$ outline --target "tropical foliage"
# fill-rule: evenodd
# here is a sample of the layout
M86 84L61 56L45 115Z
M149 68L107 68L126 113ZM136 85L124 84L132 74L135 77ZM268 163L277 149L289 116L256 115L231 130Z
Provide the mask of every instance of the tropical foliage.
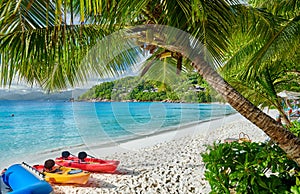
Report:
M289 128L289 130L297 136L300 137L300 122L299 121L295 121L293 122L292 123L292 127Z
M139 57L147 50L159 59L165 58L165 54L171 56L178 70L183 69L181 61L185 59L190 61L189 65L193 68L228 102L245 117L265 131L289 155L300 163L300 140L294 136L275 121L269 117L242 96L215 71L215 67L222 66L233 33L239 25L246 33L253 33L255 37L244 50L256 52L248 52L251 56L248 61L249 65L244 74L246 78L259 74L261 69L265 69L261 63L274 53L282 59L292 58L288 52L293 53L297 48L296 44L299 39L299 4L297 0L283 1L282 7L289 7L288 11L294 10L296 16L290 19L282 17L274 17L273 13L260 9L256 9L237 0L195 0L191 1L181 0L177 1L157 0L98 0L92 1L88 0L52 1L7 0L0 2L1 19L0 24L1 86L9 85L14 78L26 81L31 84L37 84L48 90L62 89L82 83L91 75L105 76L107 74L119 74L127 70L129 66L139 61ZM82 62L81 60L98 41L101 37L123 28L138 24L157 24L175 27L171 32L160 32L161 26L144 29L136 27L139 37L135 37L140 44L134 48L123 50L117 47L118 41L99 52L105 53L102 58L89 57L96 63ZM234 65L244 57L243 53L238 52ZM206 49L193 52L201 42ZM178 44L182 37L178 33L185 36L185 44ZM150 59L144 70L152 64ZM115 56L115 51L124 51ZM173 39L177 44L169 44ZM285 46L277 47L287 42ZM167 76L161 76L165 81ZM275 5L276 9L281 7Z
M300 184L299 180L300 176L299 171L300 169L298 165L288 158L288 156L277 145L270 142L260 143L252 142L244 142L240 143L236 142L230 143L216 143L212 146L207 146L207 152L202 154L203 160L206 166L205 177L209 182L212 190L211 193L232 193L233 191L237 193L293 193L298 194L300 190ZM292 127L289 128L290 131L299 137L300 133L300 122L294 121Z
M89 1L91 0L53 1L6 0L1 2L0 9L2 16L0 23L1 75L1 86L9 85L14 77L32 84L37 84L48 90L63 89L86 81L92 70L103 77L104 71L97 71L97 67L87 67L80 63L82 59L97 42L102 37L127 26L132 26L140 24L161 24L175 27L186 31L201 39L210 52L216 59L220 59L223 51L227 49L227 33L235 17L227 1L212 1L208 2L196 1L183 1L176 3L168 1L133 0L135 1L105 0ZM106 71L116 74L121 70L126 70L126 65L132 64L136 62L134 55L138 50L130 52L124 52L121 57L116 57L107 66ZM165 49L157 49L150 45L146 45L145 49L150 49L157 56L166 52L170 52ZM171 52L176 63L182 59L179 53ZM235 5L239 1L232 1Z
M72 86L78 85L86 81L92 71L96 71L93 67L88 68L81 63L83 59L100 38L120 28L127 23L127 19L130 20L130 16L135 17L135 13L128 14L127 10L135 6L137 10L144 5L136 1L131 1L132 4L126 3L117 3L117 1L78 1L52 1L6 0L0 2L0 11L1 15L0 26L0 43L1 77L0 82L2 86L10 85L13 79L25 81L31 85L36 84L47 90L51 91L59 89L65 89ZM122 63L120 63L120 58L116 57L111 63L121 65L127 61L129 63L135 62L134 57L128 58L122 56ZM124 13L128 16L125 20L119 21ZM135 53L134 49L130 54L134 56ZM107 17L115 18L107 20ZM101 76L104 72L98 72Z
M230 193L234 192L239 193L289 193L293 190L297 190L296 179L298 175L299 168L296 163L289 159L286 155L277 145L268 143L243 142L243 143L234 142L232 143L225 143L215 144L209 147L207 153L202 154L203 160L205 163L206 168L205 177L209 182L212 190L211 193Z
M262 8L268 13L271 13L273 19L269 25L273 27L269 34L264 33L265 36L258 36L254 33L252 28L242 28L237 25L231 38L230 51L227 56L225 65L222 72L226 80L240 92L256 106L267 107L275 107L286 120L285 113L282 104L282 99L276 95L283 90L294 91L300 91L300 84L299 43L300 38L299 31L300 26L299 19L299 2L295 1L266 1L255 0L248 2L255 7Z

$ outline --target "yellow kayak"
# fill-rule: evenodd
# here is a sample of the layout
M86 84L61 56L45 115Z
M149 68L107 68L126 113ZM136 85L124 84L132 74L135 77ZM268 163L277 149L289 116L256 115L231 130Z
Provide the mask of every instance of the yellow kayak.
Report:
M59 167L57 166L54 171L48 172L44 170L44 165L34 165L33 167L37 169L38 171L42 172L45 176L44 178L46 182L53 183L73 184L86 184L88 181L90 174L89 172L81 170L81 169L65 167L61 166Z

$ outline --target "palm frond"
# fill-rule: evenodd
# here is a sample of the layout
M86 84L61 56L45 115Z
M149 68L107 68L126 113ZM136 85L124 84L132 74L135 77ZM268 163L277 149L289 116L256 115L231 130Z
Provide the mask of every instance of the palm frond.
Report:
M103 37L106 33L100 26L90 25L85 25L84 27L78 26L67 27L65 31L59 30L56 27L52 28L32 30L24 32L20 31L0 36L1 74L1 86L10 85L14 75L18 75L20 79L32 84L36 82L43 87L49 90L53 90L54 88L63 89L74 85L87 79L85 72L81 71L80 66L82 58L86 55L92 45L96 44L99 38Z
M281 29L269 38L265 44L260 48L258 52L255 53L248 65L253 67L253 71L250 72L253 74L258 73L260 69L263 69L263 66L261 66L262 61L264 61L276 58L276 56L280 56L282 59L286 58L290 58L290 56L293 56L295 52L295 48L297 48L299 43L299 38L300 20L300 16L299 16L290 21L284 26L281 27Z
M170 86L175 84L173 83L177 83L179 79L178 80L179 77L177 73L177 69L176 66L177 60L173 59L175 58L165 58L164 59L151 61L151 66L148 70L144 75L143 78L147 80L153 80L158 81L163 84L165 85L169 85Z
M9 33L15 31L24 31L33 29L37 29L44 28L47 26L51 27L55 25L55 5L50 1L41 1L21 0L17 1L13 0L9 0L0 2L0 11L1 15L0 26L1 26L0 33L1 34Z
M215 60L217 67L221 66L224 52L227 51L228 46L228 40L230 36L230 30L229 30L236 20L236 14L233 7L226 1L193 1L192 8L192 13L194 14L192 17L193 21L192 28L188 32L192 33L196 37L201 41L211 54Z
M255 13L253 16L258 16L257 21L262 24L266 22L266 27L262 28L265 32L261 32L249 27L247 31L243 28L236 28L236 32L232 36L232 42L229 53L230 57L226 59L226 63L223 70L246 63L248 68L244 69L246 71L240 72L243 76L242 75L242 79L250 79L259 75L261 71L265 70L265 65L274 64L274 60L286 60L290 61L293 60L295 55L298 50L299 46L299 32L300 26L299 17L296 17L290 20L282 20L280 17L279 20L273 19L275 21L272 25L271 19L267 19L273 15L260 15L258 10L258 14ZM261 36L252 36L257 33ZM277 27L271 27L275 25ZM267 25L270 24L271 26Z
M280 1L276 0L263 1L261 0L250 0L249 3L255 7L260 7L258 8L264 9L270 13L274 14L272 15L282 16L286 18L290 18L299 15L300 11L300 2L297 0Z

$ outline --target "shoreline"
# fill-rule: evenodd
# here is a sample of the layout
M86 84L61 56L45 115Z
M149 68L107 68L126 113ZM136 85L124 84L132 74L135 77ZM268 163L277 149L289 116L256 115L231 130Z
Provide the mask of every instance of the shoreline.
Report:
M155 136L166 133L178 130L185 130L185 129L190 127L194 127L203 123L221 119L224 117L236 114L238 113L227 113L229 114L224 114L223 117L214 117L211 119L200 120L182 124L174 126L165 127L165 128L156 132L152 132L146 133L148 132L142 133L137 134L139 135L131 136L126 136L122 138L117 139L112 142L113 141L109 141L102 143L92 143L90 148L104 148L122 144L128 142L136 140L150 137ZM56 148L51 150L47 150L42 152L37 153L40 154L45 154L54 152L58 151L62 151L66 148L75 149L80 148L85 146L84 142L81 144L73 145L62 147Z
M99 102L130 102L134 103L145 102L153 102L170 103L176 103L181 104L179 103L196 104L200 104L198 103L205 104L229 104L225 102L214 101L210 102L193 102L179 101L175 101L166 99L164 100L158 101L152 100L154 101L149 101L135 100L137 99L131 100L120 100L102 99L92 99L74 100L70 99L66 101L69 102L88 102L92 103Z
M79 132L77 135L77 140L72 142L59 143L59 141L57 145L52 146L52 144L47 145L41 141L41 143L37 142L37 145L44 144L43 149L36 149L33 151L24 151L26 147L25 147L19 151L12 150L5 158L4 156L0 166L2 169L7 167L15 163L27 162L44 162L45 158L51 158L60 156L61 151L67 149L74 150L84 149L82 150L91 149L105 147L110 147L117 146L123 143L141 138L144 138L162 133L166 133L170 131L175 131L195 125L204 122L210 121L210 119L203 117L203 120L198 120L194 121L191 119L186 119L186 123L183 123L184 119L177 122L173 119L174 122L169 122L178 125L161 126L151 131L142 131L137 130L136 132L132 131L132 133L124 136L118 136L117 138L104 134L97 134L98 136L92 140L88 138ZM229 110L225 109L219 113L219 117L223 117L233 112ZM215 115L212 119L216 119ZM26 137L24 137L25 143L26 141ZM182 119L183 117L179 118Z
M105 157L115 150L120 151L119 147L123 145L131 144L133 142L142 140L146 140L152 137L155 138L165 134L167 137L169 133L175 133L179 131L185 131L186 129L193 128L193 129L199 125L206 125L213 121L223 120L225 116L226 117L231 116L238 113L224 113L223 116L215 117L208 119L200 120L182 124L175 126L171 126L167 127L162 130L156 131L149 133L141 133L134 136L127 136L116 140L110 139L103 143L88 142L84 142L79 144L60 147L42 151L32 154L27 155L26 157L22 157L21 160L18 158L9 159L6 161L1 163L1 169L7 168L10 164L19 163L25 162L33 165L35 164L42 163L48 158L53 158L60 157L62 151L66 150L76 153L80 151L87 150L94 152L94 150L99 150L99 156L98 153L93 153L98 157ZM102 149L105 152L101 152ZM123 151L127 151L125 150L121 149Z
M24 158L25 162L33 165L38 163L42 163L48 158L53 158L60 157L61 151L67 150L72 153L76 154L81 151L87 151L91 155L102 158L110 155L114 153L120 153L128 151L132 151L132 147L134 150L142 148L153 145L157 143L162 143L170 140L174 138L176 139L184 136L192 134L201 132L206 133L216 127L217 123L225 123L231 120L235 120L236 115L239 115L239 113L233 113L231 114L224 114L223 117L219 117L187 123L183 125L173 126L167 127L166 129L152 133L141 134L137 136L123 138L119 140L115 140L108 141L104 143L94 143L84 142L81 144L67 146L49 150L44 151L31 155L26 158Z
M205 152L206 145L210 145L216 141L222 141L227 138L238 138L240 131L248 134L253 141L265 141L267 137L263 132L238 113L226 115L220 118L205 121L190 123L184 126L178 126L174 129L141 137L135 138L129 141L113 142L109 145L105 147L99 145L84 145L72 147L67 147L38 155L34 157L30 156L23 161L31 165L42 163L49 158L55 159L60 156L62 150L67 150L76 155L79 151L85 151L89 154L99 158L105 159L118 160L121 162L118 168L118 173L114 174L106 174L92 173L89 182L84 186L76 185L53 185L55 192L59 194L84 193L88 194L93 193L130 193L134 192L151 193L209 193L210 189L208 182L205 180L204 175L205 168L201 158L201 153ZM277 113L273 110L267 114L274 118ZM171 177L179 177L177 180Z
M265 141L267 137L262 131L247 120L238 113L231 115L208 122L204 122L178 130L138 139L118 144L113 148L91 148L88 153L104 159L120 160L121 162L118 168L118 174L108 174L92 173L90 180L85 186L54 186L55 192L60 194L65 193L87 193L147 193L209 193L210 187L204 176L205 167L200 154L206 151L206 145L210 145L216 141L223 141L227 138L238 138L240 131L248 134L253 141L258 142ZM271 114L272 118L276 114L272 112Z

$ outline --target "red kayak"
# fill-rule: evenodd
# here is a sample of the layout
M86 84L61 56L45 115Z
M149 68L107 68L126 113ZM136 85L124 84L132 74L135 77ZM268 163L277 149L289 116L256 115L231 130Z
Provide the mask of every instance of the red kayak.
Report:
M75 168L79 168L86 171L93 172L112 173L114 173L119 165L120 161L114 160L104 160L92 157L88 157L86 153L84 152L79 152L78 157L74 156L71 156L69 152L65 150L62 154L62 157L56 158L55 161L56 164L62 166Z

